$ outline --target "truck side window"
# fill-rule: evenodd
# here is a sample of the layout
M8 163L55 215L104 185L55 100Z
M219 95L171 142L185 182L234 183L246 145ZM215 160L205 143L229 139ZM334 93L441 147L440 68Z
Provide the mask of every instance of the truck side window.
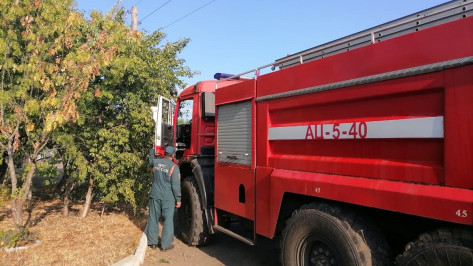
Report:
M179 159L183 156L184 150L190 148L191 142L191 128L192 124L193 102L192 98L180 102L179 105L176 131L177 129L176 140L176 148L177 146L176 154L176 158Z

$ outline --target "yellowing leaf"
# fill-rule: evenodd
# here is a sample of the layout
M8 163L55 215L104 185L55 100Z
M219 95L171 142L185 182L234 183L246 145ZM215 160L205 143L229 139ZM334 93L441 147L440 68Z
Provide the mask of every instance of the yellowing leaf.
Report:
M102 95L100 89L96 88L94 92L94 96L100 98Z
M25 105L24 109L26 113L30 113L31 114L39 111L40 107L38 101L36 100L28 100L25 104Z
M33 131L35 127L34 123L29 123L26 128L26 131L29 132Z

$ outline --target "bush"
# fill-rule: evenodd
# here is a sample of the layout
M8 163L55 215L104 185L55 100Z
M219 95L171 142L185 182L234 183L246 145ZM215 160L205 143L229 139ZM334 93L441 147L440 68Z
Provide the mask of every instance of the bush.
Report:
M30 231L26 228L21 228L16 230L10 229L7 231L0 231L0 247L3 248L7 248L20 246L25 245L28 243L32 241L33 234L29 232Z
M11 191L10 188L4 185L0 185L0 208L4 208L4 207L6 204L10 199L10 195Z

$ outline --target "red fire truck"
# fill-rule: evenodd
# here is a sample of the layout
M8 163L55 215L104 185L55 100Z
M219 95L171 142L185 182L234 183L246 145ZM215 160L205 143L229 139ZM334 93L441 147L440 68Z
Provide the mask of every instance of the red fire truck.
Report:
M257 243L258 238L280 238L282 265L389 265L395 261L401 265L473 265L473 16L473 0L459 0L449 2L277 60L271 64L231 77L216 73L215 81L202 81L182 91L175 102L161 97L153 111L156 124L156 149L159 154L166 145L175 145L182 179L182 205L178 213L180 237L189 245L204 245L217 230L251 245ZM267 67L273 70L260 75L260 70ZM238 223L247 230L233 230ZM245 78L250 72L255 77Z

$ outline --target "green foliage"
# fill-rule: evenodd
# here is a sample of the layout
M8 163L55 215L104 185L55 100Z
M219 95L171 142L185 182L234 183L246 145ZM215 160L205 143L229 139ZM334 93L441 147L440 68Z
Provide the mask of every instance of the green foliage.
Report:
M29 231L27 228L20 228L17 230L10 229L6 231L0 231L0 248L7 248L20 246L25 244L31 241L33 237L33 236Z
M11 190L8 186L4 185L0 185L0 208L3 208L8 201L10 200L10 196Z
M48 160L46 161L42 161L37 163L37 171L36 175L38 178L42 178L42 186L49 186L55 184L57 178L60 174L59 170L58 172L57 166L53 163L56 161L52 160Z
M95 199L108 204L128 203L136 207L145 203L150 185L150 170L147 164L147 156L152 143L154 125L151 116L150 107L156 104L158 95L169 95L168 88L184 86L179 78L185 76L189 77L192 73L177 56L187 44L188 40L162 44L164 34L158 31L148 34L130 30L124 23L124 10L117 6L105 15L94 11L91 15L91 20L99 26L98 32L104 31L108 32L109 45L116 47L116 52L109 65L101 68L98 75L90 81L89 88L76 103L80 114L78 123L65 125L56 137L56 142L61 145L60 152L69 162L65 168L66 176L74 177L77 183L83 183L89 178L93 178Z
M2 182L3 183L6 177L7 164L5 160L6 156L6 154L4 150L0 149L0 182Z
M72 9L73 0L0 0L0 103L0 150L8 155L6 159L10 168L20 169L19 173L10 170L8 178L11 182L10 195L14 209L19 213L14 217L15 223L21 223L23 205L30 189L34 172L51 178L56 174L49 164L37 164L38 156L47 148L55 148L64 166L64 176L69 189L93 179L95 199L110 204L129 203L136 207L145 202L149 188L151 175L147 162L148 151L152 143L153 127L149 106L155 105L159 94L169 96L168 88L183 87L180 77L190 77L192 73L177 56L188 43L187 39L171 43L162 43L165 36L160 30L149 34L130 30L125 24L124 9L116 6L107 15L94 11L86 21L84 15Z
M92 21L86 21L82 14L72 9L73 0L0 0L0 72L0 150L7 150L9 162L14 162L21 171L18 178L16 172L11 170L9 176L12 185L13 207L18 212L14 218L18 224L22 218L22 205L29 192L38 156L50 142L52 134L57 128L76 121L79 117L77 101L89 87L91 79L98 75L101 67L109 65L116 49L109 41L108 32ZM8 167L13 168L12 163Z

